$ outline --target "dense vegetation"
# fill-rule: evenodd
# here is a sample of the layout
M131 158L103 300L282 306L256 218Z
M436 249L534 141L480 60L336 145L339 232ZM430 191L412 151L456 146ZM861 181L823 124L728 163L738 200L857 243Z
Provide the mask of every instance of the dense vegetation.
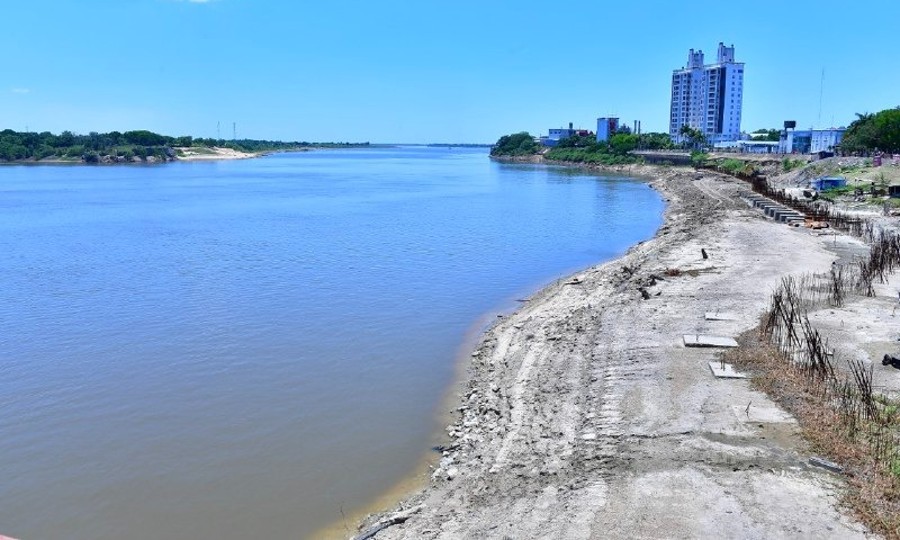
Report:
M648 133L634 136L626 127L605 142L597 142L594 136L575 136L561 140L556 147L548 149L544 155L547 159L580 163L596 163L610 165L617 165L641 162L640 158L630 155L632 150L665 150L675 148L668 134L662 133ZM524 156L537 154L542 148L528 132L522 132L501 137L491 150L491 156Z
M650 132L652 133L641 133L638 137L638 150L669 150L677 148L677 147L672 141L668 133Z
M594 137L580 137L576 136L561 140L557 146L549 150L545 155L546 159L579 163L594 163L606 165L617 165L641 162L640 158L630 155L629 152L636 149L639 143L639 136L625 133L619 133L610 137L609 142L597 142Z
M534 141L534 137L527 132L521 132L502 136L492 148L490 152L491 156L522 156L534 154L539 150L539 144Z
M896 153L900 152L900 107L893 109L887 109L875 114L857 114L857 119L848 128L840 145L841 149L845 152L855 152L866 153L877 151Z
M785 156L782 161L782 168L784 172L789 172L793 170L804 166L807 163L803 160L797 159L798 160L793 160Z
M90 162L110 161L145 161L149 159L166 160L176 158L178 147L223 147L245 152L257 152L287 150L314 147L357 146L346 143L319 143L254 140L247 139L231 141L196 138L190 136L170 137L143 130L122 132L99 133L93 132L86 135L78 135L66 130L58 135L47 132L17 132L9 129L0 132L0 161L16 161L54 159Z
M686 125L682 125L678 133L684 138L684 146L688 146L694 150L698 150L706 146L708 141L701 130Z
M732 158L712 158L709 153L696 150L691 152L691 165L697 169L703 168L716 170L722 172L735 176L748 178L758 174L758 170L753 162Z

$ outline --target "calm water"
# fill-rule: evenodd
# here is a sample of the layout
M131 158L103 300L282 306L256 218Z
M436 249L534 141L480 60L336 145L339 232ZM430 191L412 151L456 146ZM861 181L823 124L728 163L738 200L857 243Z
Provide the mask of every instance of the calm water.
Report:
M593 177L558 169L493 164L483 151L410 148L289 154L248 161L137 167L1 167L0 177L0 533L28 539L301 538L367 502L409 472L428 447L437 407L454 374L454 361L467 332L485 313L510 306L514 299L563 274L614 256L655 232L663 203L644 183L626 179Z

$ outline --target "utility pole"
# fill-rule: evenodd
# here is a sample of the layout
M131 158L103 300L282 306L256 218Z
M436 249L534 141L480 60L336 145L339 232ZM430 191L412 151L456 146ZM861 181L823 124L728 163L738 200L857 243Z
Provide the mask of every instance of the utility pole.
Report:
M236 122L233 122L233 139L231 140L235 141L237 140L236 129Z

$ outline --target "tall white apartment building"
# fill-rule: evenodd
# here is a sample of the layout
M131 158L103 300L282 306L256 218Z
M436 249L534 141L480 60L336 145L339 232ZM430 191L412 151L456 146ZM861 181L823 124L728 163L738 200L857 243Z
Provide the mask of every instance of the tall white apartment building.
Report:
M734 46L727 47L722 43L718 44L717 63L705 65L703 52L690 49L687 65L682 69L673 70L672 78L670 124L670 137L678 144L686 138L679 133L683 125L702 131L709 143L739 140L741 131L741 118L743 87L744 64L734 61Z

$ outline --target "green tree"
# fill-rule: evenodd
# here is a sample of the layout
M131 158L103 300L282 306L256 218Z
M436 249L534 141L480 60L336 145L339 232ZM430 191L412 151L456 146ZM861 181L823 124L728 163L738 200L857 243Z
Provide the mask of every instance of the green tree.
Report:
M637 148L639 136L628 134L620 133L611 137L609 141L609 147L612 152L619 155L624 155Z
M71 131L63 131L56 139L56 147L69 147L75 144L75 137Z
M643 133L639 135L639 148L650 150L662 150L674 148L671 137L666 133L654 133Z
M144 146L160 146L167 143L166 137L146 130L139 130L135 131L130 131L123 133L123 139L129 144Z
M534 142L534 138L527 132L521 132L502 136L491 150L491 156L517 156L528 155L536 153L539 148L538 144Z
M775 129L759 129L751 133L754 135L754 139L759 140L775 142L779 141L781 137L781 130Z
M556 146L564 148L579 148L595 146L597 143L595 136L584 136L575 135L562 139L561 139Z
M857 118L848 128L840 144L843 150L851 152L869 152L873 151L900 152L900 108L883 110L875 114L863 113L857 113Z
M702 146L706 144L707 140L701 130L686 125L682 125L679 131L679 134L685 137L692 148L697 149L701 148Z

